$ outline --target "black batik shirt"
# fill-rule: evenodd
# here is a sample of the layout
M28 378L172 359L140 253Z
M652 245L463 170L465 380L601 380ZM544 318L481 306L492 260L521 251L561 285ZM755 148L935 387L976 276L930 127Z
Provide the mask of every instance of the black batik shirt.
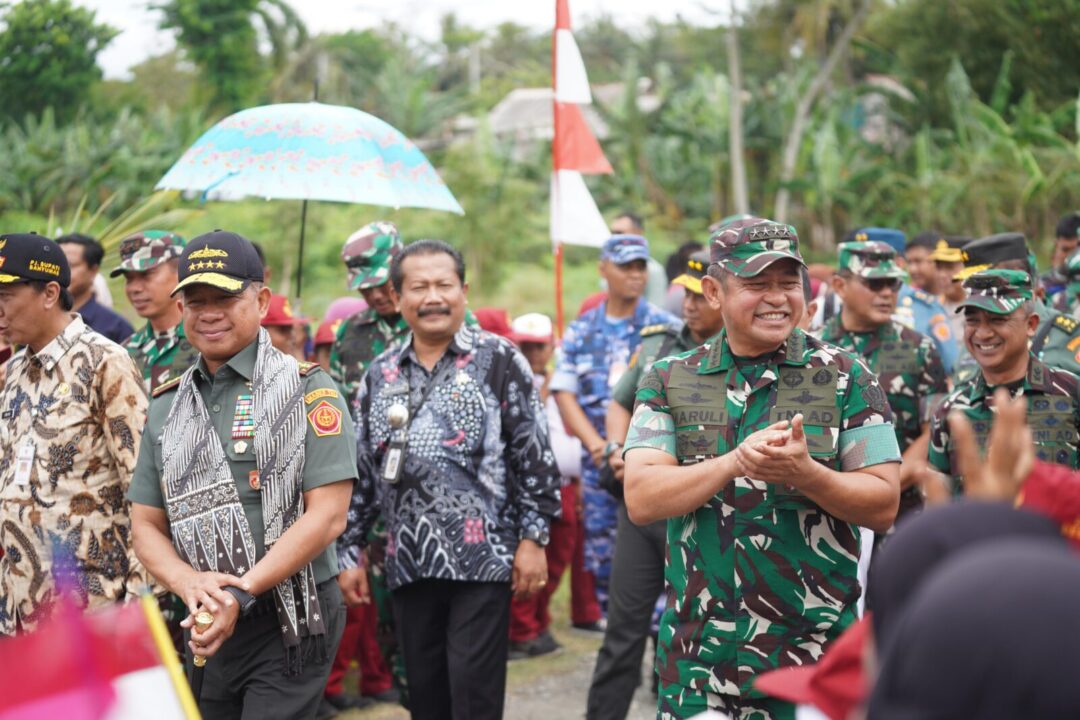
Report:
M359 477L350 506L347 528L337 543L341 567L355 567L369 530L381 510L388 532L386 573L391 590L424 578L495 582L509 581L518 540L536 533L546 535L551 521L560 511L559 474L551 447L543 408L528 363L511 342L464 324L431 372L416 359L410 338L375 359L364 376L355 403ZM388 448L398 439L386 417L394 404L410 408L404 464L397 483L383 479Z

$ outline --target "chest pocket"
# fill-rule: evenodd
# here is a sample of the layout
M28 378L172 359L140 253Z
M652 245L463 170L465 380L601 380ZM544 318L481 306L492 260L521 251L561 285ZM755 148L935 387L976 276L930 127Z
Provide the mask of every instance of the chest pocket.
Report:
M676 454L681 463L686 464L717 455L722 451L720 444L728 425L729 416L726 405L726 377L724 373L700 375L682 364L674 364L671 368L667 389L668 404L676 429Z
M882 376L891 376L918 373L920 369L918 361L918 347L911 343L904 341L897 342L887 342L882 345L877 358L877 375ZM886 386L883 379L882 384Z
M1036 456L1042 461L1064 465L1076 469L1078 464L1077 447L1078 437L1075 419L1075 403L1070 397L1063 395L1033 395L1028 398L1028 420L1036 447Z
M823 367L800 367L780 366L776 400L770 413L770 423L789 421L797 414L802 413L809 452L812 457L824 461L831 468L835 468L841 412L837 404L836 391L839 373L837 366L830 364Z

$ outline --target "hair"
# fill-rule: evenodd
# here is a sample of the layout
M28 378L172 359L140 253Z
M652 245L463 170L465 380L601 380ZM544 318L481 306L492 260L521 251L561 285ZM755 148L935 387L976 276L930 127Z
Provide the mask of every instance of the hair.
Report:
M800 275L803 289L804 301L808 305L814 300L813 289L809 272L806 266L800 264Z
M61 286L59 294L59 300L62 311L68 312L72 310L74 305L74 298L68 289ZM31 280L27 282L37 293L44 293L47 288L48 282L41 280Z
M443 241L430 239L422 239L406 245L392 260L390 268L390 278L395 291L401 293L404 279L403 263L406 258L413 256L434 255L443 254L447 255L454 261L455 271L463 286L465 282L465 265L461 253L451 246Z
M1061 217L1056 227L1056 237L1061 238L1073 239L1078 237L1078 233L1080 233L1080 211L1074 211Z
M688 241L679 246L677 250L668 257L665 263L665 271L669 282L679 276L686 272L687 266L690 256L704 248L702 244L696 241Z
M76 233L61 235L55 240L59 245L72 244L80 245L83 249L83 257L88 266L93 267L100 267L104 257L104 247L95 239L87 235Z
M614 219L622 218L624 217L632 221L640 231L644 232L645 228L645 222L641 215L629 210L623 210L616 215Z

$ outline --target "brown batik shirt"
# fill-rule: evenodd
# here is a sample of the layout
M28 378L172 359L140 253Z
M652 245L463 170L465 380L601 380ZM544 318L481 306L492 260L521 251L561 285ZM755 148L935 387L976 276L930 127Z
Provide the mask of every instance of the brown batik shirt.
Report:
M37 354L24 347L7 364L7 382L0 391L0 540L5 554L0 564L0 635L32 630L47 616L61 586L84 606L93 607L123 599L129 593L137 593L150 579L131 549L128 507L125 495L134 468L148 401L142 377L125 350L89 328L78 315L73 315L70 324Z

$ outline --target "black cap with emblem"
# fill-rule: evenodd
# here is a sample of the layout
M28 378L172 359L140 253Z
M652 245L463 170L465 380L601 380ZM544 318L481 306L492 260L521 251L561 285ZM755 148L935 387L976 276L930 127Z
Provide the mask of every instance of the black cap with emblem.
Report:
M0 284L7 284L36 281L49 282L57 282L63 289L70 285L70 267L63 251L57 243L50 239L32 232L0 235Z
M200 284L212 286L230 294L239 294L254 281L262 282L264 278L264 267L255 248L251 242L237 233L220 230L215 230L190 240L180 257L178 277L179 281L171 294L175 294L185 288Z

